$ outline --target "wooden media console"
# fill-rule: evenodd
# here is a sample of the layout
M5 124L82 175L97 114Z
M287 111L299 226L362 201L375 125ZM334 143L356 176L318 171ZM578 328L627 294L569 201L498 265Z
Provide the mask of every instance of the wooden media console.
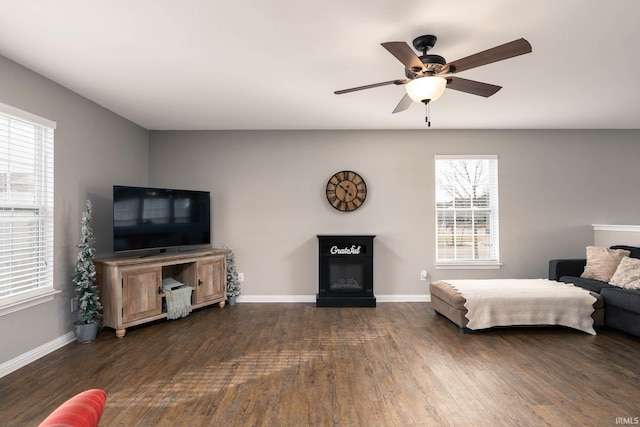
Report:
M118 338L123 338L127 327L135 326L167 317L166 309L163 305L162 279L171 278L193 288L191 300L192 308L198 308L218 303L220 307L224 307L226 299L226 256L231 251L224 249L209 249L198 251L159 255L144 257L126 257L95 260L97 275L97 283L99 287L103 309L102 326L113 328Z

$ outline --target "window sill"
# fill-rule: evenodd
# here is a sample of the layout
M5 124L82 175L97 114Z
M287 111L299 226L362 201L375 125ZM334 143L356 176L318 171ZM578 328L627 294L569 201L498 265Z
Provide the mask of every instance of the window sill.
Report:
M55 294L62 292L53 288L42 288L6 298L0 301L0 316L6 315L31 307L48 302L53 300Z
M442 261L436 262L435 267L436 269L447 270L452 270L457 269L461 270L482 269L500 269L503 264L499 262L495 261L482 261L478 262L470 261L457 261L453 262Z

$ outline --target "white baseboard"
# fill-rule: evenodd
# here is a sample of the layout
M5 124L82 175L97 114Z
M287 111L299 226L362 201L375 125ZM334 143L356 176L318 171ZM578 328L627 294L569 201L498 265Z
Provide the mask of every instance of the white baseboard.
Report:
M17 370L42 357L76 340L75 333L72 331L62 336L42 345L0 365L0 378L1 378Z
M238 303L316 303L316 295L241 295L238 299Z
M376 295L377 302L430 302L430 295L420 294L415 295L409 294L395 294L391 295Z
M316 303L316 295L243 295L238 298L238 303ZM430 295L417 294L419 295L376 295L376 302L430 302Z

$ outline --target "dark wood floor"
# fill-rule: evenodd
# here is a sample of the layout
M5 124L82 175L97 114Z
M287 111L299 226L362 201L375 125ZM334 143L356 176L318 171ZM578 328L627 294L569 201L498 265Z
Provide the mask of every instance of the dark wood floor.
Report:
M500 329L463 335L446 319L434 314L428 303L379 303L377 308L316 308L314 304L243 304L223 308L213 307L194 312L189 317L174 321L164 321L128 330L125 339L117 340L111 330L102 331L95 342L88 344L72 343L0 380L0 426L35 426L68 397L89 388L103 388L107 393L107 404L101 426L511 426L615 426L617 417L640 417L640 339L606 328L596 336L561 328L526 328Z

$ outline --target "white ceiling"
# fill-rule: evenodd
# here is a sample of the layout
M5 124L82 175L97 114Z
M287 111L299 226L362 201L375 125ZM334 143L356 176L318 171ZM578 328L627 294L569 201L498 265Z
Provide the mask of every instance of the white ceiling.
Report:
M573 128L640 129L640 0L561 0L444 0L332 0L314 1L288 0L123 0L96 1L76 0L0 0L0 54L58 83L148 129L425 129L423 105L415 104L404 113L390 114L404 93L404 87L392 85L338 96L332 91L404 77L404 66L379 45L386 41L410 41L422 34L435 34L439 40L432 52L451 61L523 37L533 45L533 53L459 73L460 77L504 86L494 97L484 98L450 90L431 105L432 129L508 129Z

